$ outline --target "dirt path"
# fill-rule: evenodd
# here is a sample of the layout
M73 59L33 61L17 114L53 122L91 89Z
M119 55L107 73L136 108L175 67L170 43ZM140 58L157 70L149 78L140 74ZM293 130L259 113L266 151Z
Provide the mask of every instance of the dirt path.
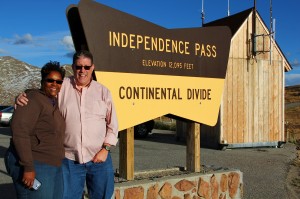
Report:
M296 158L291 162L289 170L287 177L287 184L286 184L289 196L290 199L300 199L300 140L298 140L297 144L296 142L297 151Z

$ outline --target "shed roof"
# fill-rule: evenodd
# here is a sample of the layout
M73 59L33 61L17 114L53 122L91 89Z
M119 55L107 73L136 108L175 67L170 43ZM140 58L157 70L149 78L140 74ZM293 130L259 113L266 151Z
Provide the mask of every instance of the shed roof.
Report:
M254 7L248 9L230 16L223 18L207 23L203 24L203 27L216 26L228 26L230 29L232 33L232 36L234 36L236 32L237 32L244 22L254 10ZM289 71L293 69L292 68L289 62L286 58L284 54L280 48L276 41L275 42L277 46L280 50L286 61L287 65L285 65L285 71ZM262 19L257 11L256 10L257 15ZM266 27L267 27L263 20L262 21Z
M241 26L246 19L248 18L251 13L253 9L254 8L251 8L236 14L223 18L207 23L204 24L203 27L214 26L228 26L231 30L233 36Z

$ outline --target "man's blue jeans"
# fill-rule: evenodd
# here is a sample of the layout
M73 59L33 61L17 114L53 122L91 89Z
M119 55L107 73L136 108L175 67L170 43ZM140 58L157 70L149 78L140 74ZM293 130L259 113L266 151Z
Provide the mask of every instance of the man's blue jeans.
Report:
M83 192L85 183L86 181L89 197L89 199L111 199L114 191L114 174L111 156L109 152L106 162L100 163L94 163L91 161L83 164L79 164L78 162L70 160L65 158L63 162L64 189L64 199L81 199Z
M62 199L63 193L63 184L62 167L58 167L46 164L34 160L34 165L36 177L41 183L41 187L37 190L32 190L27 188L23 186L22 180L23 174L23 167L19 163L18 157L13 149L9 148L5 155L5 165L8 173L12 178L16 191L18 199Z

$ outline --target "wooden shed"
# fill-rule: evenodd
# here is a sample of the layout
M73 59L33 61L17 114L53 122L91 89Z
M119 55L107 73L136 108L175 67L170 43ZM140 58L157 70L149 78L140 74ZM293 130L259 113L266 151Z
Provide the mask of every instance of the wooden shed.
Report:
M284 102L285 72L292 70L291 66L278 45L274 39L272 32L270 31L255 8L251 8L242 12L205 24L204 27L213 26L228 26L232 32L231 46L230 50L226 77L223 95L217 124L213 127L201 124L201 128L200 132L201 138L201 146L227 148L248 147L271 146L278 146L285 142L286 138L284 128ZM176 131L182 131L182 125L176 125L180 128Z

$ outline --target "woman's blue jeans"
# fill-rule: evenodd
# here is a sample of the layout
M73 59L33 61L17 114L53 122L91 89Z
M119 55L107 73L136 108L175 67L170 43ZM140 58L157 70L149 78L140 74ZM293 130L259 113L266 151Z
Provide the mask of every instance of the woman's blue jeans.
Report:
M23 167L19 164L19 160L16 154L15 150L10 147L6 152L4 160L5 160L5 165L8 173L12 178L17 195L18 199L63 199L63 184L62 167L58 167L46 164L34 160L34 165L36 177L41 183L41 187L37 190L28 189L24 186L22 182L23 172Z
M106 161L102 163L94 163L91 161L84 164L79 164L78 162L70 160L65 158L63 162L64 189L64 199L80 199L83 193L85 182L87 186L89 197L89 199L111 199L114 191L114 174L112 160L109 153Z

